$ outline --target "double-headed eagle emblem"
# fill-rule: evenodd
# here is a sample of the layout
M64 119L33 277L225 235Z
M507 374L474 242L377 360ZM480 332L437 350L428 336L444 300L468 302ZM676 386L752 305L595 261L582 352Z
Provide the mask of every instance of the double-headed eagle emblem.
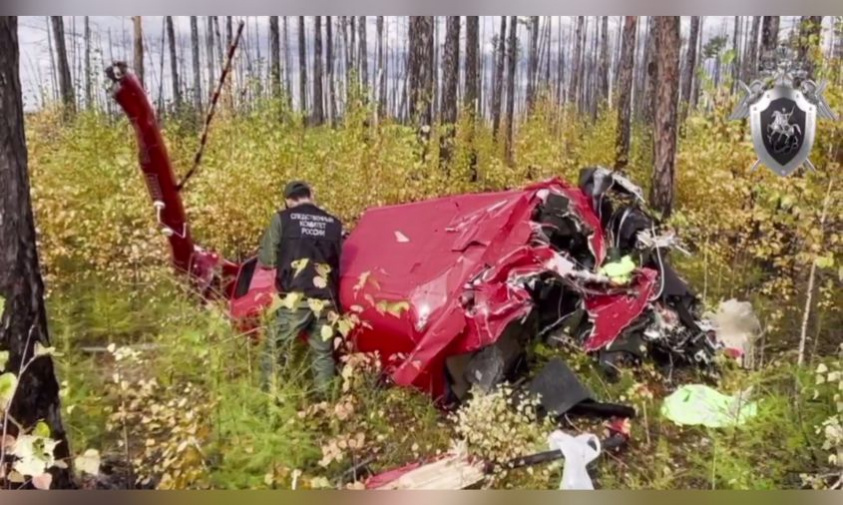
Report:
M750 118L753 143L759 158L753 167L753 171L762 162L780 175L785 176L804 164L814 169L808 157L813 144L817 119L827 119L836 120L837 116L823 97L826 86L825 82L816 83L808 79L802 79L795 88L790 70L784 69L771 79L755 80L748 84L738 82L745 95L731 115L730 120Z

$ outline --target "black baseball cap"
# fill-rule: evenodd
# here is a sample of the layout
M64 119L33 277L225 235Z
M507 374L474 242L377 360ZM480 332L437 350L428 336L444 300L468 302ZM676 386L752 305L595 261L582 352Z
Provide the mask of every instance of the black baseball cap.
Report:
M305 197L309 197L311 194L311 189L309 185L305 182L301 181L291 181L285 186L284 193L284 198L295 199Z

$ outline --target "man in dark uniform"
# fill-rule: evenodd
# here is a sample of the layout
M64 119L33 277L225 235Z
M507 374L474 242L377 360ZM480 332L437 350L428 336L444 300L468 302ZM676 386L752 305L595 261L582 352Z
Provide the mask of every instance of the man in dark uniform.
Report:
M310 187L304 181L289 182L284 191L286 209L275 214L262 240L259 256L260 263L267 268L276 268L276 288L282 298L291 293L295 302L292 308L283 306L278 309L276 319L268 336L262 366L265 384L281 357L279 352L290 347L290 343L304 331L312 354L311 368L317 388L322 394L327 391L335 374L332 337L335 332L323 331L323 326L330 326L329 313L339 313L338 293L342 235L342 225L340 220L314 204Z

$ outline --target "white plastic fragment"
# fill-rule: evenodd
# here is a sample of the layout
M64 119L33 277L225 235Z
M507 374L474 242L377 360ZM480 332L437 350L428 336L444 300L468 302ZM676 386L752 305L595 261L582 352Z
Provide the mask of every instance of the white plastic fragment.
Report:
M594 490L593 484L587 470L587 465L599 455L601 448L599 439L594 434L588 433L572 436L558 429L549 435L548 442L551 450L560 450L564 456L564 467L559 489L568 490Z
M394 231L397 242L402 243L406 243L410 242L410 239L400 231Z

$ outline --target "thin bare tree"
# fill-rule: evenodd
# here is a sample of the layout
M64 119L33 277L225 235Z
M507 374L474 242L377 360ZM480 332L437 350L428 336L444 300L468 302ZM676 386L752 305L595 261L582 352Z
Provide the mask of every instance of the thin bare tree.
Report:
M700 35L700 16L691 16L690 32L688 42L688 47L685 60L685 74L682 80L681 100L684 104L684 110L687 111L691 106L691 97L693 86L693 82L696 77L697 53L698 38Z
M179 77L177 53L176 46L175 31L172 16L166 16L165 19L169 50L169 54L171 71L171 78L173 99L176 110L180 109L182 105L182 98Z
M331 16L326 16L326 78L328 85L328 113L330 117L330 121L333 126L337 119L337 108L334 71L335 69L334 46L333 31L333 21Z
M575 37L575 48L573 62L572 80L570 92L572 95L569 100L574 103L576 107L580 110L580 89L582 78L583 41L585 20L585 16L578 16Z
M496 60L492 104L492 125L493 137L496 142L499 129L501 114L505 63L506 24L507 20L506 16L501 16L501 23L500 32L497 37L497 46L495 56Z
M66 118L71 117L75 114L76 108L75 98L68 60L65 42L64 26L62 16L51 16L52 25L55 42L56 57L59 80L60 93Z
M370 87L369 81L368 62L367 29L367 23L366 16L358 16L359 43L360 80L362 85L361 90L362 90L364 99L368 97L368 91Z
M322 83L323 79L322 50L322 39L321 16L314 16L314 36L313 93L313 123L320 126L324 123L323 100L323 87Z
M633 78L633 70L635 55L637 24L637 16L624 16L622 39L622 47L617 98L618 121L616 143L615 169L622 170L627 166L629 160L631 117Z
M89 16L84 16L84 31L85 53L84 58L85 62L85 66L84 70L85 74L85 101L86 107L91 108L93 107L93 92L91 66L91 33L89 20Z
M306 121L308 111L307 88L307 66L305 18L304 16L298 16L298 42L299 64L299 83L300 109Z
M269 22L270 42L269 46L270 54L270 69L272 96L277 99L281 96L281 68L279 18L278 16L270 16Z
M201 112L203 103L202 96L200 50L199 37L198 20L196 16L190 16L191 41L192 55L193 79L193 97L194 107L197 113Z
M384 34L384 16L377 16L376 20L377 36L377 69L378 67L377 78L378 82L377 89L378 106L377 110L379 119L386 115L387 100L386 86L387 80L386 63L384 51L384 45L385 41Z
M515 79L517 67L517 16L510 16L510 27L508 45L508 64L507 87L506 124L506 138L505 149L507 162L510 164L514 163L513 142L514 124L515 120L514 113L515 91Z
M600 68L598 78L600 93L600 102L608 100L609 94L609 74L610 70L609 55L608 29L609 25L609 16L602 16L600 40Z
M528 62L527 91L527 108L528 112L532 113L535 103L535 90L537 77L538 63L539 16L531 16L529 25L530 43Z
M457 96L459 81L459 56L460 16L447 16L446 23L446 36L443 61L443 91L441 105L441 120L444 130L440 138L440 167L446 168L451 160L457 115Z
M209 93L213 88L216 78L215 67L215 57L213 16L208 16L206 21L206 34L205 32L206 50L207 80Z

